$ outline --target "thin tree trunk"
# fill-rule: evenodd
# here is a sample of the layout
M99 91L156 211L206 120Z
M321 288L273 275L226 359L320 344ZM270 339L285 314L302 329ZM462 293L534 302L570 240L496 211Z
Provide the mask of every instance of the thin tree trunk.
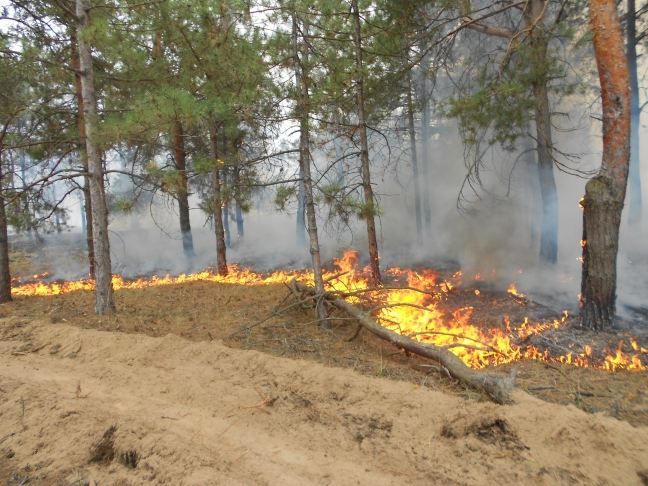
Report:
M217 272L221 275L227 275L228 271L226 259L226 250L224 230L222 210L222 203L220 171L219 166L222 164L219 158L218 141L218 127L215 123L210 130L210 141L212 156L214 159L215 166L212 172L212 180L214 219L216 242L217 264Z
M539 177L543 211L542 212L540 251L540 258L547 263L556 263L558 258L558 198L556 184L553 169L553 150L551 116L547 85L548 81L546 71L548 40L544 23L544 17L546 9L545 0L531 0L527 5L524 16L527 27L532 30L530 42L536 71L532 86L535 104L535 119Z
M357 108L361 154L360 152L362 185L364 194L364 216L367 228L368 244L372 285L378 285L381 281L381 277L379 265L379 255L375 223L376 204L371 182L369 153L365 112L364 83L362 44L360 15L357 0L352 0L351 5L355 25L354 36L356 59Z
M4 170L2 158L2 142L0 139L0 303L4 303L12 300L11 291L11 280L9 258L8 221L7 223L4 183Z
M228 190L229 176L229 172L225 167L221 171L221 198L223 218L223 225L226 248L231 248L230 216L230 198L223 195L228 195L230 191ZM221 138L222 152L223 158L227 157L228 151L228 140L223 130Z
M551 119L546 84L543 82L533 87L536 105L536 130L538 161L538 170L542 203L542 215L540 245L540 258L547 263L556 263L558 258L558 227L559 223L558 212L558 194L553 169L553 162L551 132Z
M302 165L299 166L299 177L297 199L298 204L296 218L296 241L300 247L304 247L306 244L305 212L305 199L304 176Z
M180 229L182 237L183 251L186 257L190 258L194 256L193 240L191 231L189 205L188 200L188 181L186 169L186 153L184 141L184 133L182 124L180 120L176 119L172 128L171 138L174 157L175 167L179 174L179 178L180 186L177 191L176 198L178 205Z
M234 198L235 202L235 214L237 230L237 236L239 241L243 240L244 236L244 223L243 212L239 200L238 196ZM240 179L239 168L235 167L233 174L233 182L234 190L238 191L240 183Z
M318 295L324 296L324 285L322 271L316 215L313 193L313 184L311 172L310 134L309 117L310 113L309 84L309 78L307 48L302 45L301 56L300 60L298 45L298 27L297 18L293 16L294 67L296 84L298 89L297 112L300 117L300 150L299 155L300 171L303 175L303 182L307 227L315 288ZM330 328L325 303L323 297L316 301L316 310L320 325L325 328ZM304 23L302 27L302 36L306 36L308 32L308 26Z
M539 236L541 233L542 211L542 201L540 200L539 179L538 174L539 170L536 158L537 150L533 139L529 137L524 137L520 143L522 170L523 174L522 195L523 200L526 205L529 228L529 236L533 250L537 252Z
M86 135L85 142L88 160L89 186L92 204L92 215L93 245L95 257L96 313L100 315L115 313L113 294L107 210L104 191L103 180L104 173L98 148L95 141L95 136L97 119L92 58L90 47L84 38L84 34L89 25L88 6L85 0L76 0L77 28L78 45L84 118Z
M84 226L86 241L86 246L88 254L89 274L91 278L95 278L95 261L94 256L92 208L90 193L90 185L88 173L88 157L85 144L86 133L84 111L84 102L82 94L81 75L77 35L76 31L73 31L71 35L72 66L75 71L75 94L77 102L77 124L79 135L79 142L78 147L80 160L85 174L83 177L83 190L84 204L83 209L84 213Z
M628 177L630 150L630 132L631 118L628 62L624 53L623 38L615 0L590 0L590 24L593 34L593 41L600 81L603 113L603 156L599 173L587 183L585 195L582 201L583 210L583 256L580 324L584 327L595 330L612 328L615 314L616 284L616 263L618 250L619 230Z
M420 159L421 169L421 176L423 183L422 192L422 211L424 222L424 232L432 231L430 195L429 189L430 185L430 177L429 170L431 158L430 149L431 136L430 129L431 118L430 107L430 95L428 85L429 56L424 56L421 62L421 93L420 93L422 104L421 139L420 143L421 147L421 155Z
M629 222L633 224L640 222L642 214L642 195L640 147L640 116L641 112L639 104L639 91L637 65L636 38L636 11L635 0L627 0L627 56L629 68L631 97L631 133L630 150L629 199Z
M26 225L27 232L30 239L32 238L32 217L28 197L23 196L23 211L27 218ZM25 150L22 150L20 160L21 168L21 172L22 188L25 195L27 194L26 170L26 157Z
M237 237L239 241L243 240L244 236L244 222L243 213L240 204L235 200L235 218L237 230Z
M408 76L407 97L408 121L408 127L410 142L410 148L412 164L414 191L415 214L417 242L421 244L423 234L421 205L420 182L418 167L418 163L415 126L414 117L414 113L412 97L412 91L411 72Z
M227 248L231 248L231 244L230 219L230 214L229 207L230 203L227 201L222 209L223 217L223 223L225 239L225 244Z

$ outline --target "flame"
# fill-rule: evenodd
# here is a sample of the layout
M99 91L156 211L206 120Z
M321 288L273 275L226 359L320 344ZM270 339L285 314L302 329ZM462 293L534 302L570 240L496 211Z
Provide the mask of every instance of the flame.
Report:
M520 299L526 299L526 295L518 291L516 282L511 282L507 288L507 292L514 297L516 297Z
M370 271L359 267L359 254L351 249L333 262L333 269L323 272L327 290L338 293L352 303L371 303L376 320L386 327L416 340L447 348L474 369L509 363L522 359L539 360L582 367L592 367L610 371L647 369L640 357L648 353L648 349L641 347L635 339L630 339L629 348L623 341L602 359L595 359L592 347L588 345L560 356L554 356L531 345L524 344L529 337L565 325L569 317L566 310L561 318L550 322L531 322L527 318L513 326L508 316L504 316L504 328L488 328L475 321L472 306L462 307L445 314L439 304L448 298L449 294L459 287L463 276L461 272L454 273L450 279L442 279L431 269L420 270L391 268L386 272L393 284L372 289L368 276ZM231 264L227 276L208 271L189 274L156 276L150 278L126 279L117 275L113 276L113 287L116 291L195 282L248 285L265 285L288 282L294 278L312 285L312 273L304 271L279 271L263 274ZM95 288L92 280L44 282L36 279L47 278L46 274L34 275L35 280L22 283L17 279L12 290L14 296L52 296L78 291L91 291ZM526 299L513 282L508 288L508 293L518 299ZM481 297L481 291L474 290L476 296ZM474 280L479 280L480 276L476 274Z

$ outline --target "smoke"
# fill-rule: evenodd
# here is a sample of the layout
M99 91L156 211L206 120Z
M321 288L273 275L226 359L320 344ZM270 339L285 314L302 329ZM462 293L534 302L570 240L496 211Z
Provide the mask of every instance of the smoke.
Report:
M431 225L418 242L414 212L414 184L409 156L404 152L397 160L373 157L374 180L380 201L379 236L382 266L460 267L467 277L479 274L482 280L504 289L512 280L533 299L559 309L576 310L580 283L582 213L578 203L584 192L585 178L556 171L559 211L559 257L557 266L543 265L538 259L539 197L534 168L521 162L518 154L493 149L481 172L481 186L468 195L461 210L457 206L459 192L466 173L463 148L457 131L451 129L431 141L430 178L422 182L429 192ZM190 259L183 254L176 207L168 199L156 197L128 213L114 211L110 217L111 252L114 272L129 277L155 274L196 272L214 265L216 257L214 231L204 212L198 208L198 200L191 200L191 222L195 256ZM238 239L235 221L230 221L232 246L227 251L228 261L263 271L279 268L305 268L311 263L308 248L300 245L296 235L295 206L279 213L272 203L272 188L256 195L251 211L244 215L245 238ZM641 311L648 286L648 272L641 272L648 262L645 245L645 234L623 222L619 261L619 309L623 315L632 317ZM80 232L80 209L71 206L71 224L79 222L69 233L47 236L41 255L54 278L74 279L87 276L87 262L83 250L86 237ZM319 227L323 261L329 261L345 248L354 247L362 252L367 247L364 220L352 218L348 225L329 219L325 203L320 198ZM594 170L600 162L600 137L583 130L556 137L555 143L565 152L572 151L581 155L579 170ZM317 162L317 171L323 173L330 162L322 151ZM352 160L346 168L352 172L357 168ZM381 143L377 137L371 137L375 148Z
M465 154L457 128L446 120L430 141L429 178L419 180L421 187L428 192L430 223L418 241L414 211L414 180L407 139L395 130L387 140L380 134L371 134L372 175L381 210L378 221L382 266L460 267L467 276L480 275L482 279L504 289L512 280L529 296L554 308L576 310L580 288L582 215L578 202L584 193L587 176L599 168L601 153L600 124L590 119L589 112L572 108L584 104L582 99L572 102L571 119L578 121L568 130L554 130L554 145L563 153L574 157L560 156L568 173L554 169L558 193L558 264L544 265L539 258L540 200L535 163L523 160L518 151L489 150L483 159L479 184L474 191L467 190L458 208L459 195L466 175ZM192 233L196 256L189 258L183 254L176 207L167 199L157 197L129 213L113 212L110 217L111 250L114 272L128 277L168 273L175 274L197 271L214 265L216 257L214 230L195 200L190 200ZM263 271L279 268L304 268L311 262L308 247L299 244L296 233L294 205L283 212L277 211L272 202L273 187L256 193L250 212L244 215L245 238L238 239L235 222L230 222L232 247L227 250L228 261ZM648 252L645 243L648 233L648 225L630 226L624 217L618 263L618 308L623 317L645 317L645 298L648 287ZM72 279L87 276L87 261L83 254L84 236L80 230L80 209L77 203L69 206L72 230L67 234L47 236L40 256L55 278ZM353 216L347 223L328 219L329 209L319 193L318 224L323 261L328 261L345 248L354 247L363 252L367 241L363 220ZM326 169L346 147L329 147L315 152L315 178L338 173ZM359 161L353 157L345 159L347 184L357 182ZM646 144L642 148L642 161L648 156ZM643 187L648 187L648 177L644 169Z

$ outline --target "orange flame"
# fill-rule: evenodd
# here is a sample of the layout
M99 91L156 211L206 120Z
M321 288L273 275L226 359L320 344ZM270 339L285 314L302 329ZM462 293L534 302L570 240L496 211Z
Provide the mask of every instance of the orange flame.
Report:
M518 291L517 286L515 282L511 282L508 287L507 292L511 295L518 298L522 299L526 299L526 295Z
M508 363L523 359L539 360L583 367L593 367L611 371L647 369L640 357L648 352L632 338L628 351L623 341L601 361L594 358L592 348L586 344L581 351L569 352L561 356L554 356L533 346L522 344L529 337L566 324L569 316L566 311L562 317L551 322L531 322L526 318L517 325L511 325L508 316L504 316L505 329L496 328L488 329L473 320L473 307L462 307L447 315L438 307L461 282L462 272L456 272L450 280L440 280L434 271L391 268L386 272L396 284L376 289L370 288L367 269L358 268L358 252L349 250L333 262L333 269L323 273L328 291L340 292L350 302L361 303L371 299L376 320L388 328L419 341L447 348L471 367L478 368ZM230 264L228 276L224 276L208 271L189 274L158 276L128 280L116 275L112 278L115 291L186 283L195 281L227 284L264 285L288 282L294 278L312 285L312 274L305 271L278 271L267 274L261 274ZM77 291L92 291L95 283L87 279L46 283L37 281L14 285L12 292L16 296L51 296ZM526 299L513 282L508 289L508 293L519 299ZM482 293L478 290L474 290L477 297ZM35 275L40 279L46 275Z

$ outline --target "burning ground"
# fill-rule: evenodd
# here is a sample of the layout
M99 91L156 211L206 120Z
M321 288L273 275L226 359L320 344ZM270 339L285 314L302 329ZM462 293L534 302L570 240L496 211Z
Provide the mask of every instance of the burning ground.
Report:
M460 270L446 270L442 272L426 268L414 269L391 268L387 270L388 280L378 289L369 286L368 270L359 267L357 251L349 250L333 262L324 277L328 291L336 293L350 302L368 309L380 324L408 337L449 349L472 368L482 368L529 359L616 371L620 370L645 371L648 358L648 343L642 342L646 334L637 329L638 337L629 333L614 335L612 345L596 334L582 334L576 338L567 310L560 314L531 301L511 283L505 293L484 286L479 275L466 278ZM154 288L198 282L256 287L287 283L294 279L311 284L311 274L306 271L278 271L262 274L232 264L227 275L219 275L208 270L192 274L157 276L135 279L113 278L113 286L116 291ZM92 291L94 286L91 280L44 282L48 274L33 275L33 281L22 282L20 278L14 282L13 295L18 296L53 296ZM282 313L280 305L271 312Z
M407 334L446 346L474 367L493 366L505 371L518 369L518 387L543 400L516 391L514 406L498 407L482 401L482 396L457 384L433 363L405 354L362 330L338 314L329 333L320 330L313 321L313 312L288 299L287 280L305 276L292 272L261 275L234 267L227 280L207 272L188 276L115 281L119 314L113 317L96 317L88 282L34 282L18 288L16 301L1 308L0 389L0 479L37 484L80 484L91 479L102 484L158 484L255 483L298 483L345 484L359 481L391 484L435 482L469 484L498 481L532 483L640 483L646 474L648 407L645 371L627 371L645 366L645 337L636 332L593 338L569 329L561 312L537 305L515 290L500 290L456 270L392 269L388 286L418 288L369 292L354 253L348 253L326 275L332 285L355 303L371 310L384 324ZM113 423L117 428L107 444L107 455L97 458L97 444Z

